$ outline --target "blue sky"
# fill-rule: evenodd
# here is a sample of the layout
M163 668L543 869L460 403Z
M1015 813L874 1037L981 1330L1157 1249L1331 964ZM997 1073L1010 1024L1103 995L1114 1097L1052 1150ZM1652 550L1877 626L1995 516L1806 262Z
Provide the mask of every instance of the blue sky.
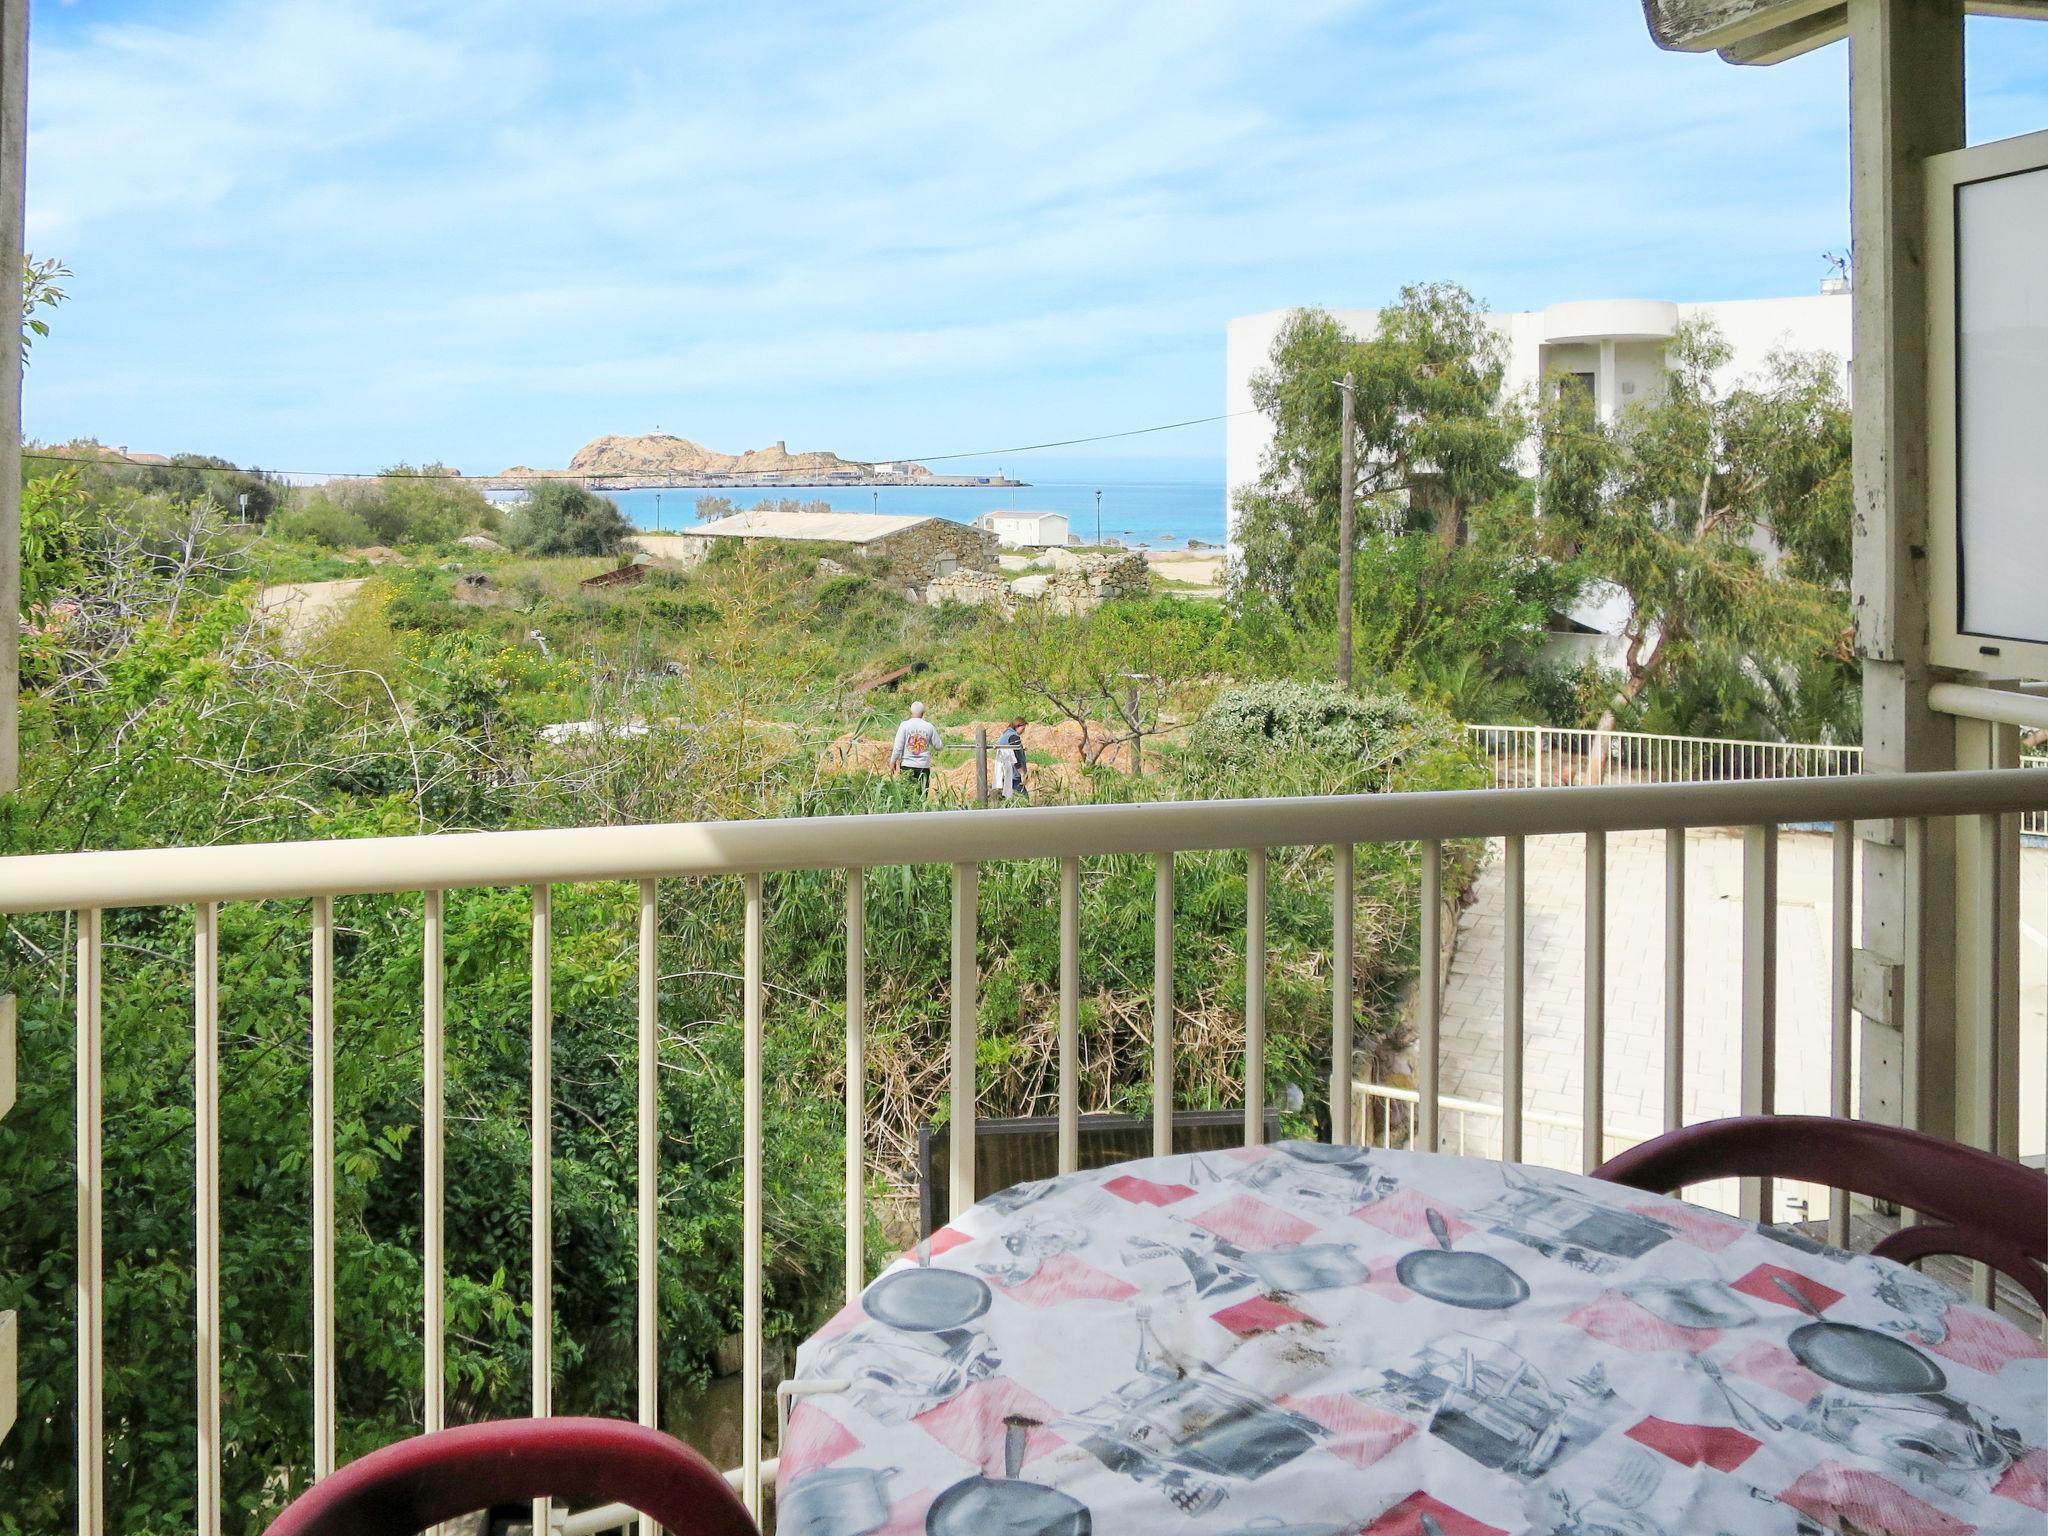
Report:
M1406 280L1452 277L1503 309L1587 296L1738 297L1812 291L1823 251L1846 245L1845 49L1758 71L1656 51L1634 0L1227 0L1045 0L1002 6L850 0L827 4L582 0L572 6L488 0L193 0L149 5L80 0L33 7L29 244L74 268L73 297L32 359L24 423L32 435L217 453L279 469L353 470L434 457L471 471L558 463L598 432L666 429L730 451L775 440L869 457L989 448L1209 415L1222 408L1224 323L1231 315L1297 304L1376 305ZM2048 127L2048 24L1972 21L1972 139ZM1192 474L1220 467L1220 426L1066 451Z

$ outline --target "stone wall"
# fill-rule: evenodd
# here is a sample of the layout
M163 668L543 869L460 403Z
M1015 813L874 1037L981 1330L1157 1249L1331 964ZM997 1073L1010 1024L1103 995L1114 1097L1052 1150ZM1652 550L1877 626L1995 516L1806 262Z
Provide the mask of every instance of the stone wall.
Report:
M1139 554L1068 554L1058 565L1046 583L1045 598L1058 612L1089 613L1105 601L1119 597L1141 595L1149 589L1150 575L1146 560Z
M913 583L923 584L938 574L939 563L947 558L958 562L958 569L996 573L999 569L999 546L996 537L987 531L941 518L932 518L857 547L860 553L873 561L885 561Z
M985 571L962 568L945 576L932 578L923 589L925 602L934 608L950 602L969 606L995 606L1007 616L1015 612L1015 599L1008 584L1000 575Z

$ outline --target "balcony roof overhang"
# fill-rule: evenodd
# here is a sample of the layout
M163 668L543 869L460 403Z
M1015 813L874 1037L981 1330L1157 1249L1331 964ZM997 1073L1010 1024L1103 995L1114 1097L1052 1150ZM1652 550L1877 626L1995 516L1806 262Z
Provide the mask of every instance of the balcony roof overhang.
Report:
M1771 65L1845 38L1849 29L1845 0L1643 0L1646 23L1655 43L1668 50L1694 52L1718 51L1727 62L1745 65ZM2048 20L2048 0L1965 0L1967 14Z

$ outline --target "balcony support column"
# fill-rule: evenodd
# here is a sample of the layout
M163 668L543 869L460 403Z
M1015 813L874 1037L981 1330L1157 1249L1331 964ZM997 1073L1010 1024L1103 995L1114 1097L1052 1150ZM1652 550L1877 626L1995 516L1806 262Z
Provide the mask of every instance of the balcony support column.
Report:
M1960 0L1850 0L1851 198L1854 251L1854 603L1856 640L1863 670L1865 771L1925 773L1957 766L1953 724L1929 706L1928 691L1939 679L1928 648L1928 295L1925 257L1924 158L1964 145L1963 5ZM1910 881L1897 828L1886 821L1865 824L1863 927L1857 959L1857 1007L1863 1018L1861 1113L1865 1118L1897 1124L1917 1104L1922 1129L1942 1135L1954 1131L1956 1003L1956 851L1951 823L1930 821L1922 865ZM1905 1013L1917 1004L1920 1048L1914 1054L1915 1084L1906 1083Z

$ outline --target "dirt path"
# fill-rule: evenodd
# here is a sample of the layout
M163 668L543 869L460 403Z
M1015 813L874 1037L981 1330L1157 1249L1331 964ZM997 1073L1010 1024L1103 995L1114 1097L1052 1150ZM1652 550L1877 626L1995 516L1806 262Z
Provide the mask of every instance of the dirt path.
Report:
M358 578L281 585L265 588L258 597L257 614L261 617L273 619L281 625L283 637L288 643L302 643L345 610L365 583Z

